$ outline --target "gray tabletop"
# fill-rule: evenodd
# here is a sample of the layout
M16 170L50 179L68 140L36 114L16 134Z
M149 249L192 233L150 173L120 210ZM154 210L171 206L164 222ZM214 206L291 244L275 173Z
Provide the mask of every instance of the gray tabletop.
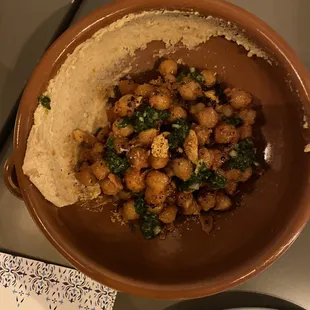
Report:
M25 8L23 18L28 20L34 16L41 16L27 24L23 21L25 29L13 29L20 33L13 46L1 45L0 52L0 103L1 117L10 110L8 106L17 99L17 95L22 89L23 83L27 78L44 49L59 20L53 20L53 24L46 23L54 16L60 16L60 11L63 15L68 7L69 0L46 1L38 0L27 1L28 6L36 7L35 11L30 11ZM266 271L237 287L236 291L250 291L272 295L291 301L305 308L310 310L310 249L308 245L310 241L310 226L308 225L294 244L285 254ZM0 249L64 265L68 265L67 261L56 251L34 224L27 211L23 202L12 196L6 189L0 175ZM310 68L310 37L308 33L310 22L308 15L310 11L310 0L232 0L232 2L245 8L254 13L267 22L285 38L293 47L304 63ZM120 293L116 298L115 310L163 309L176 302L144 299ZM21 25L20 16L16 16L14 9L21 2L17 0L1 0L0 5L0 42L8 42L11 32L2 32L1 23ZM103 0L84 0L81 7L76 16L75 21L99 6L107 2ZM0 165L2 165L12 150L11 135L0 153ZM30 41L39 46L34 56L32 52L24 53L24 48ZM40 29L45 27L46 35L40 34L35 41L31 40ZM37 3L46 3L40 8ZM3 14L5 8L7 14ZM19 61L19 55L23 56ZM1 67L6 69L1 71Z

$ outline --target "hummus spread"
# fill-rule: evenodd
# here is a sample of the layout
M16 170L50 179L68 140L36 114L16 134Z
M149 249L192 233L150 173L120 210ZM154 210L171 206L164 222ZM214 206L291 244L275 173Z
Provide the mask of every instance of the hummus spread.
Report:
M92 37L81 44L68 56L56 75L49 83L45 93L51 100L51 111L39 105L34 114L34 123L29 136L23 168L24 172L44 196L48 200L58 207L69 205L81 200L96 198L100 193L99 185L85 187L78 182L74 175L75 167L77 162L78 144L72 137L72 132L77 128L93 134L99 127L104 127L107 123L107 117L105 111L105 106L109 93L109 88L117 81L132 70L130 59L134 57L137 50L146 48L148 43L155 40L159 40L165 43L166 49L161 51L162 55L171 51L177 44L192 49L205 42L213 36L223 36L243 46L248 52L248 56L256 55L269 60L266 54L246 38L244 32L238 30L236 26L213 17L202 17L196 13L187 13L175 11L154 11L128 15L95 33Z

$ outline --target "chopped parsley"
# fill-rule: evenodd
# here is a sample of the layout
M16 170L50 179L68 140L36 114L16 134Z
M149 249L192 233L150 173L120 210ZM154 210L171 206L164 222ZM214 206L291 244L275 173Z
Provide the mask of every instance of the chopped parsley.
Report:
M222 119L223 121L236 127L241 125L243 124L243 120L239 117L228 117L224 116Z
M177 187L178 185L178 189L183 191L192 190L196 189L199 185L201 183L208 180L209 178L212 174L212 172L206 167L204 162L200 162L197 166L194 173L191 176L189 180L185 181L178 182Z
M143 216L140 229L142 234L145 239L150 239L155 237L160 233L162 229L161 224L159 220L158 215L155 214L150 212L146 212Z
M162 121L166 120L170 117L170 112L165 110L161 111L156 109L145 103L138 107L132 116L123 118L119 125L119 128L123 128L130 124L132 124L135 132L140 132L151 128L155 128L161 120Z
M129 164L126 157L119 156L115 151L114 145L114 141L112 137L109 137L106 144L107 148L107 150L105 158L107 162L108 167L111 172L118 175L123 175L123 174L129 166Z
M251 137L249 137L245 139L240 141L239 143L235 145L233 149L235 151L233 157L232 155L227 164L228 169L238 169L244 172L245 170L253 165L255 160L255 151L253 141Z
M190 126L188 122L184 119L180 118L173 124L172 125L172 130L170 134L168 135L167 140L168 138L169 148L170 150L174 150L178 148L179 146L183 145L184 141L188 135L190 130Z
M194 68L190 68L189 72L184 71L179 74L176 80L178 83L182 82L183 78L186 77L190 78L196 81L200 84L204 85L205 81L204 77Z
M38 97L38 104L40 104L44 107L49 110L51 110L51 105L50 107L51 100L48 96L42 95Z
M142 196L138 196L135 200L134 204L135 210L140 216L145 214L147 209L146 210L146 205L145 201Z
M209 181L210 185L213 189L220 189L225 188L226 184L227 184L227 180L224 176L220 175L214 171L213 171L208 181Z

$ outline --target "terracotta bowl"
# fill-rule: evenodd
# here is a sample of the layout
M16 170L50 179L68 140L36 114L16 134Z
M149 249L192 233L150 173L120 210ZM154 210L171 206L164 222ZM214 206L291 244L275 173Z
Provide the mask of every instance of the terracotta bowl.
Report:
M13 156L6 165L6 181L11 191L23 198L31 215L42 231L63 256L78 269L95 280L118 290L147 297L168 299L195 298L220 292L243 282L266 268L290 246L309 219L310 209L310 155L304 152L304 147L309 141L309 131L303 128L304 118L308 116L310 86L308 73L291 49L281 37L255 16L229 3L215 0L148 0L127 0L114 3L99 9L67 30L46 53L32 75L23 95L16 121ZM182 52L171 55L176 58L182 57L190 66L203 67L206 63L212 67L216 65L220 78L229 84L245 89L253 94L255 104L259 111L259 158L266 172L257 180L253 180L241 190L246 193L238 199L240 205L230 212L223 213L215 217L215 229L211 235L206 235L197 224L193 223L182 229L180 237L168 236L166 240L155 239L148 241L142 239L139 235L129 232L128 228L111 222L109 209L95 212L76 206L72 206L59 209L47 201L23 173L22 168L27 139L33 122L33 113L37 105L37 97L44 91L48 81L53 77L70 52L99 29L130 13L162 8L185 10L193 9L206 16L210 15L228 20L245 29L247 35L272 56L277 64L271 65L261 59L248 57L243 48L222 38L214 38L203 45L198 51ZM160 43L156 42L139 55L139 70L149 69L148 60L154 63L153 52Z

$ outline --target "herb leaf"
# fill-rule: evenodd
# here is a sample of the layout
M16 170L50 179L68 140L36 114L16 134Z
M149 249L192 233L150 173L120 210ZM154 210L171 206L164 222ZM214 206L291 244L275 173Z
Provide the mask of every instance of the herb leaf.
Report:
M253 141L251 137L249 137L245 139L240 141L239 143L235 145L233 149L235 150L236 154L236 156L230 158L230 159L227 164L228 169L238 169L244 172L246 169L252 166L255 160L255 151Z
M147 209L146 210L146 205L145 201L142 196L138 196L135 200L134 204L135 210L140 216L144 215L145 214Z
M183 145L184 141L188 135L190 130L190 126L185 119L181 118L180 117L172 126L172 130L170 134L168 135L167 140L168 138L169 148L170 150L174 150L178 148L179 146Z
M107 148L107 150L105 158L107 162L108 167L111 172L118 175L122 175L126 170L129 166L129 164L126 157L119 156L115 151L114 146L114 141L112 137L109 137L106 144Z
M222 119L223 121L236 127L241 125L243 124L243 120L239 117L228 117L224 116Z
M190 78L198 82L199 84L204 85L205 81L204 77L194 68L190 68L190 71L188 72L184 71L179 74L176 80L178 83L182 82L183 78L186 77Z
M147 211L143 217L140 229L142 234L145 239L150 239L155 237L161 232L162 228L159 220L158 215L155 214Z
M118 127L119 128L124 128L128 126L131 122L129 117L128 116L124 116L126 117L122 118L121 122L119 122Z
M213 189L220 189L225 188L226 184L227 184L227 180L224 176L220 175L214 171L213 170L212 174L209 179L210 185Z
M51 110L51 105L50 107L51 100L48 96L42 95L38 97L38 104L40 104L46 108L46 109Z

